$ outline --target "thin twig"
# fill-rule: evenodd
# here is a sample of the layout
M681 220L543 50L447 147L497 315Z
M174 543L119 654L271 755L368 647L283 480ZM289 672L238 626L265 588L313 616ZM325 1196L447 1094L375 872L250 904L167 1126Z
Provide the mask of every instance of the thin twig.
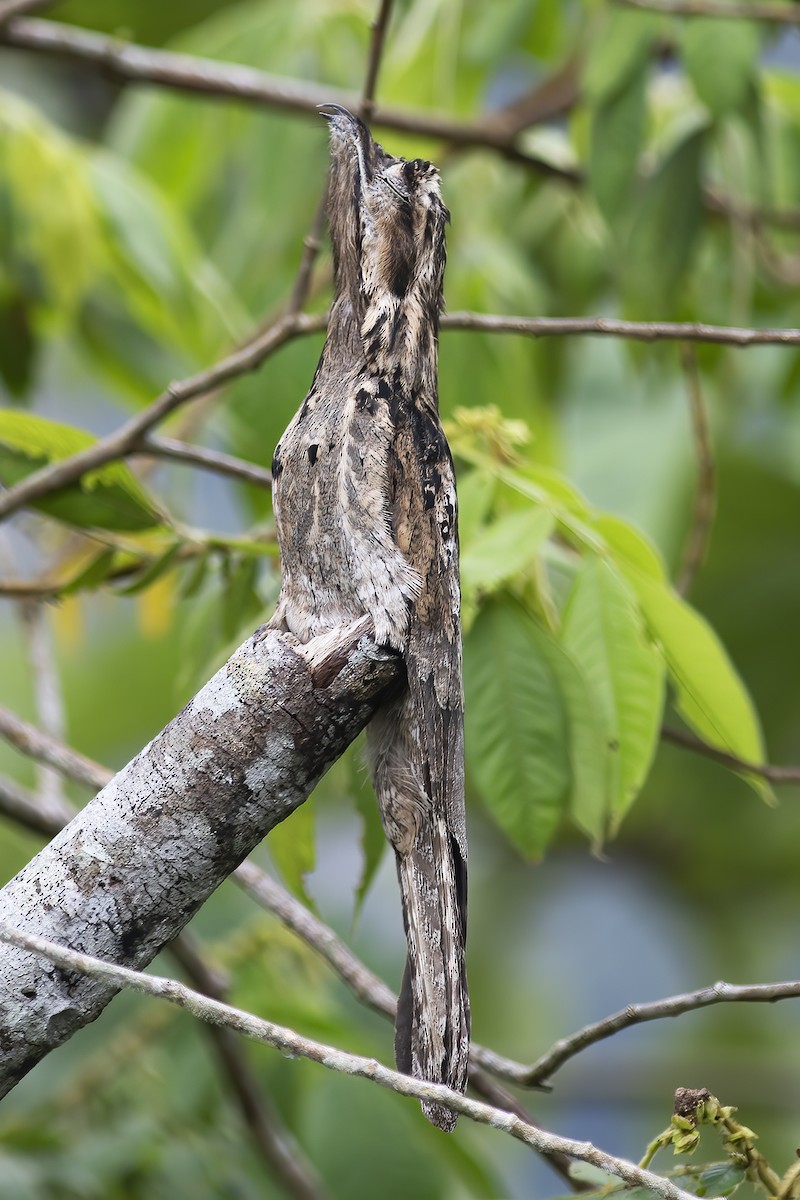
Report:
M28 599L21 602L19 609L25 630L36 714L41 728L52 737L63 742L65 734L66 724L62 695L55 660L55 650L47 613L42 603ZM40 762L37 773L37 790L45 801L57 805L64 801L63 778L60 772L46 764Z
M800 8L795 4L767 3L755 2L751 3L723 2L716 0L613 0L619 6L649 12L655 12L668 15L692 17L706 17L739 20L750 20L790 24L800 24Z
M681 362L686 379L694 448L697 464L697 477L691 526L684 550L682 561L675 583L676 590L683 596L688 594L696 576L706 557L716 510L716 471L706 411L701 388L696 352L693 346L685 344L681 346Z
M602 317L566 318L530 318L466 312L453 312L442 316L441 328L530 335L535 337L550 336L594 335L616 337L647 342L666 341L681 341L723 344L741 347L770 344L781 345L800 345L800 329L762 329L708 325L703 323L638 322Z
M486 1068L518 1085L527 1086L548 1081L567 1062L588 1047L640 1023L676 1016L720 1003L773 1002L791 998L800 998L800 981L779 982L761 985L734 985L721 981L711 986L648 1003L633 1004L558 1041L543 1055L530 1065L525 1066L500 1056L486 1062Z
M34 934L4 925L0 927L0 940L46 958L64 971L79 971L116 988L126 988L166 1000L181 1007L199 1019L223 1026L288 1055L306 1058L336 1072L367 1079L398 1094L442 1105L477 1122L503 1131L542 1153L556 1152L592 1164L631 1185L649 1189L666 1200L691 1200L688 1194L668 1180L627 1161L605 1153L588 1143L562 1137L532 1126L513 1114L474 1100L444 1085L425 1082L390 1069L377 1062L304 1037L292 1030L202 995L175 980L132 970L64 947Z
M65 800L53 801L44 799L5 776L0 776L0 812L9 817L31 831L51 838L74 816L75 809Z
M36 761L45 763L70 778L93 789L102 789L113 776L114 772L86 757L59 740L19 717L7 708L0 706L0 735L20 752Z
M177 408L245 373L254 370L272 353L294 337L324 328L325 318L298 313L285 315L251 342L208 369L179 382L173 383L150 405L115 431L74 456L50 464L28 476L0 496L0 519L45 495L76 482L82 475L128 454L153 427Z
M378 12L371 28L371 40L366 75L359 107L359 114L365 123L371 122L375 108L375 97L379 70L381 64L386 35L393 5L393 0L380 0Z
M228 454L178 440L150 435L144 438L129 453L134 454L151 455L155 457L184 462L264 488L269 489L272 485L272 475L268 470L255 464Z
M688 750L714 760L735 770L758 776L776 784L800 784L800 766L783 766L755 763L742 759L731 753L713 746L688 732L664 725L661 731L661 736L664 740Z

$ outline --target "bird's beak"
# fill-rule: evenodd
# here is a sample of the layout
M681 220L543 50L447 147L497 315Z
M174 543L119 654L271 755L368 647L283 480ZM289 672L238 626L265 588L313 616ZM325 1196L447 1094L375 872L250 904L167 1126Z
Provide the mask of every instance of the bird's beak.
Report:
M350 144L356 153L362 179L369 181L372 177L372 162L374 150L374 144L370 131L360 119L344 106L336 103L325 103L317 106L320 113L330 124L332 132L337 133L342 140Z

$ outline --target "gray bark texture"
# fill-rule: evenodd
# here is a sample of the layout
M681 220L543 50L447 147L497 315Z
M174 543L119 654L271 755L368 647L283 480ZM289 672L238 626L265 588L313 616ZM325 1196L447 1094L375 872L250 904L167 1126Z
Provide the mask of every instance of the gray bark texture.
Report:
M263 628L246 641L198 694L0 893L0 921L120 965L141 969L180 932L209 896L271 829L303 802L326 770L343 752L402 677L401 662L375 646L367 618L300 646L290 635ZM84 975L60 970L43 958L0 943L0 1096L5 1095L39 1060L100 1014L116 991Z

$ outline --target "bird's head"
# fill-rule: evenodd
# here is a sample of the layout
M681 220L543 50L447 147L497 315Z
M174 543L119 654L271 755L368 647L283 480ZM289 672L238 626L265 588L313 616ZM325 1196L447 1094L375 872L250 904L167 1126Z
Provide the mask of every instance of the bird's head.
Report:
M440 308L445 255L445 227L450 215L441 198L439 173L431 163L419 159L410 161L387 154L362 121L340 105L330 104L319 107L330 126L332 163L329 196L329 215L337 294L348 293L361 319L367 310L395 310L413 305L435 318Z

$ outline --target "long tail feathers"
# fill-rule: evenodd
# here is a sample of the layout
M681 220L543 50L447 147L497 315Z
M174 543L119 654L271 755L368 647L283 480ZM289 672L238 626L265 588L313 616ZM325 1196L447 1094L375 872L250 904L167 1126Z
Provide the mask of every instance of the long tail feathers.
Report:
M399 1070L428 1081L444 1083L463 1093L468 1074L470 1019L465 964L466 873L456 841L450 835L444 817L431 814L422 822L410 852L396 856L409 954L399 997L395 1038L395 1055ZM455 1128L456 1114L439 1105L422 1103L424 1113L433 1124L448 1132Z

